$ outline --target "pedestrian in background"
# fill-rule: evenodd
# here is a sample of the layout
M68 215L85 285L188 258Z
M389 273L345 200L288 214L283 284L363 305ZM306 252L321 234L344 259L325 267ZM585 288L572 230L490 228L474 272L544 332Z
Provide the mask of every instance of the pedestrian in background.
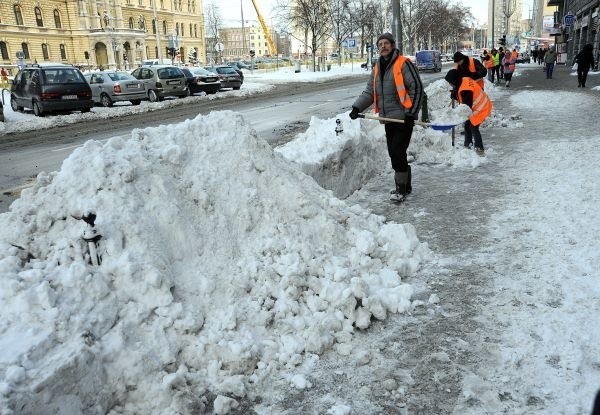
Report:
M512 77L516 67L516 62L518 54L514 48L510 54L508 51L505 54L502 65L504 69L505 86L509 88Z
M470 78L466 77L461 78L457 70L451 68L446 75L445 79L453 88L452 95L453 99L457 99L460 103L468 106L472 109L472 114L464 124L465 135L464 146L470 148L474 140L475 150L480 157L485 155L482 138L479 127L486 117L490 115L492 110L492 103L486 93L481 89L477 83Z
M411 171L407 158L406 152L410 143L415 120L418 116L424 95L424 88L417 69L408 57L402 56L396 47L395 40L390 33L384 33L376 40L380 56L374 67L365 89L352 105L352 110L349 115L351 119L356 119L362 111L373 105L375 113L382 117L402 120L402 123L390 122L384 122L388 152L394 172L395 189L391 192L390 200L401 201L412 191L411 178Z
M552 75L555 63L556 63L557 56L555 51L554 48L550 48L544 55L544 60L546 67L546 79L552 79Z
M4 66L0 70L0 77L2 85L2 89L7 89L8 87L8 73Z
M487 75L488 71L485 67L479 60L472 57L468 57L460 52L456 52L453 56L453 60L455 63L455 69L460 73L458 74L462 77L466 76L476 81L481 88L484 89L484 77Z
M594 66L593 45L591 44L586 44L583 49L583 50L578 53L575 58L573 62L577 64L578 87L584 87L587 79L588 72Z
M494 62L491 55L489 54L487 50L484 50L482 56L481 56L483 63L483 64L487 71L488 79L488 80L493 83L494 81L493 74Z
M538 54L538 64L541 65L544 63L544 59L546 51L546 49L541 49ZM545 66L544 69L545 71Z
M538 48L534 49L531 53L533 59L533 63L537 63L538 53L538 49L536 49Z
M493 66L492 83L495 75L496 79L496 82L499 82L500 72L500 66L501 62L500 60L500 56L498 52L494 47L491 51L491 56L493 61L494 67Z
M498 49L500 63L499 72L499 79L504 79L504 67L503 63L505 55L505 51L504 51L503 47L499 47L499 51ZM507 49L506 54L508 51Z

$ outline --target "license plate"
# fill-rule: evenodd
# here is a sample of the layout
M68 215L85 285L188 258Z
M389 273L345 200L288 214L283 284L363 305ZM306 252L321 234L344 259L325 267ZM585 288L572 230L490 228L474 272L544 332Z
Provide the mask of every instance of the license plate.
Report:
M63 95L62 98L64 100L70 100L77 99L77 95Z
M127 85L128 88L132 88L139 89L140 87L140 85L138 84L131 84Z
M180 81L179 80L176 80L172 81L168 81L167 84L170 85L179 85L180 83Z

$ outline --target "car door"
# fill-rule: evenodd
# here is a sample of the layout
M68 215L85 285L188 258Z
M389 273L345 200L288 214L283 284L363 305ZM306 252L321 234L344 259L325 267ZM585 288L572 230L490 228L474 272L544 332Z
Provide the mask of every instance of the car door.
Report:
M90 80L90 86L92 93L92 98L94 102L100 102L100 96L102 91L104 80L103 74L97 73L91 75Z

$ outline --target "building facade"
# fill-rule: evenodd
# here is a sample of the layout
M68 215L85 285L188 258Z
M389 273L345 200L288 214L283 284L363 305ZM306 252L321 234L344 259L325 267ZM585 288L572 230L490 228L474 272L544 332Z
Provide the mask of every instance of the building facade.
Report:
M139 65L142 60L153 58L168 58L170 53L181 57L182 62L195 54L199 61L205 61L204 50L204 28L202 0L1 0L0 5L0 65L9 68L14 73L18 64L52 62L68 63L93 68L99 67L128 69Z
M512 46L521 34L522 6L522 0L488 0L488 33L487 48L497 47L499 39L506 35L507 42L507 46Z
M566 62L571 62L574 56L587 44L592 44L594 48L595 66L598 67L600 56L600 0L568 0L565 2L554 0L548 0L548 5L553 5L557 7L557 25L560 29L562 34L561 39L565 45L565 51L568 57ZM574 18L565 20L565 16L570 16Z

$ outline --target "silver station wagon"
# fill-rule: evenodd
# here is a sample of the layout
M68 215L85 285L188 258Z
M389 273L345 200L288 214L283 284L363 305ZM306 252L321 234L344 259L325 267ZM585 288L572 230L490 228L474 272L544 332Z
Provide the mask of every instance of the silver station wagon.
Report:
M172 66L155 65L151 66L145 66L135 69L131 74L136 78L144 82L149 101L154 102L162 100L167 96L172 96L185 97L191 95L187 85L187 80L183 72L179 68Z
M129 73L124 71L101 71L99 72L85 74L85 77L91 88L93 101L107 107L111 107L114 102L129 101L134 105L139 105L141 100L148 99L143 81L138 80Z

